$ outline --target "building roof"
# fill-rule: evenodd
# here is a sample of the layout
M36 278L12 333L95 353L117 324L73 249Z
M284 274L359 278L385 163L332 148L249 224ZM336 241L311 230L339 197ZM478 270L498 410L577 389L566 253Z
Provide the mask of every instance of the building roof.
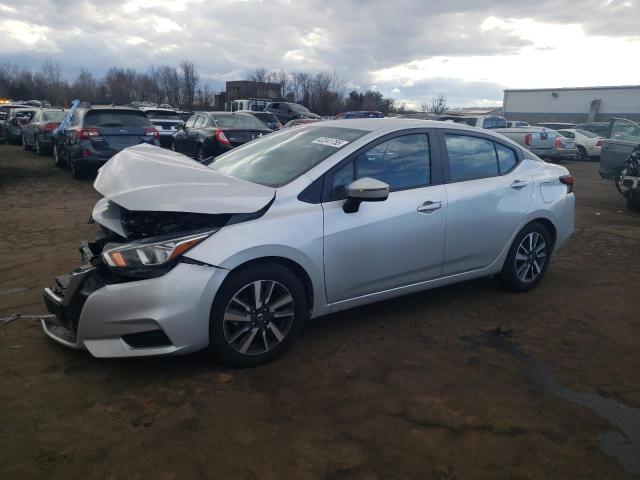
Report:
M622 85L620 86L602 86L580 87L571 87L549 88L520 89L505 89L504 92L528 92L551 91L568 91L591 90L618 89L627 89L631 88L640 89L640 85Z

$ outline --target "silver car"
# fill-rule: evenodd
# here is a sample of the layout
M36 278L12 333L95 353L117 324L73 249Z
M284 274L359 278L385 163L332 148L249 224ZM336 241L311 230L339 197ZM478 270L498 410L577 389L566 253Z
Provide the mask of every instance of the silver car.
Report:
M552 254L566 242L574 228L573 180L565 167L545 163L515 143L490 131L452 123L395 119L359 119L321 122L276 132L228 152L206 166L174 152L143 144L128 148L112 158L100 171L94 186L104 197L95 206L91 218L101 226L97 239L80 247L84 265L43 291L46 303L56 319L41 322L47 335L66 346L85 349L97 357L123 357L185 353L207 348L224 363L239 366L257 365L275 358L289 346L308 319L389 298L493 274L512 290L526 292L542 280Z

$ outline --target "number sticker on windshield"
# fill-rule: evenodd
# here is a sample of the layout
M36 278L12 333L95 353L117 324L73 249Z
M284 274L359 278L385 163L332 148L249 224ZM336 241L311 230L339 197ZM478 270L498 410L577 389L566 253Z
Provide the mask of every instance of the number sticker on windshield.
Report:
M312 143L330 146L336 148L340 148L349 143L349 141L338 139L327 137L320 137L312 141Z

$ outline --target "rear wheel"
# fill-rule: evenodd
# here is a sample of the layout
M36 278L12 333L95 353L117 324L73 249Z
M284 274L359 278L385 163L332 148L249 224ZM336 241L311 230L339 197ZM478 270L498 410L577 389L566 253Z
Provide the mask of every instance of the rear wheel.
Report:
M202 163L204 160L205 159L202 145L198 145L196 152L196 158L198 162Z
M26 136L23 134L21 137L21 141L23 149L23 150L28 151L26 150L31 150L31 146L27 144Z
M35 144L35 153L39 156L44 156L46 153L45 149L41 146L39 138L36 135L34 140Z
M281 265L273 263L264 263L231 273L217 293L210 317L210 352L223 363L236 367L246 367L266 363L274 359L287 349L301 330L308 316L308 307L303 285L293 273Z
M524 227L516 237L509 251L499 278L506 287L514 291L524 292L533 289L542 279L548 267L552 250L551 235L545 226L536 221Z
M80 179L84 177L85 173L82 167L75 162L70 162L70 167L73 179Z
M63 168L65 164L65 163L60 152L59 151L59 147L54 144L53 147L53 161L55 166L59 168Z
M584 161L588 161L588 157L586 149L582 146L578 146L579 156L579 160Z

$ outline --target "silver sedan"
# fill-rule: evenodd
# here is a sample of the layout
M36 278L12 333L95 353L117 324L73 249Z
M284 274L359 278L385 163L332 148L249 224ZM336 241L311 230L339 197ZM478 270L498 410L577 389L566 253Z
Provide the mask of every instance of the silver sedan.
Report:
M85 265L44 291L45 303L56 319L42 321L44 332L61 344L87 350L96 357L119 357L185 353L207 348L224 363L245 367L271 361L289 346L309 318L478 277L495 275L512 291L526 291L535 287L545 275L551 257L567 240L574 230L573 179L565 167L546 163L500 134L459 124L395 119L363 119L320 122L273 133L219 156L207 167L177 153L146 145L131 147L114 156L100 171L94 186L102 196L91 216L100 226L99 236L81 247Z

